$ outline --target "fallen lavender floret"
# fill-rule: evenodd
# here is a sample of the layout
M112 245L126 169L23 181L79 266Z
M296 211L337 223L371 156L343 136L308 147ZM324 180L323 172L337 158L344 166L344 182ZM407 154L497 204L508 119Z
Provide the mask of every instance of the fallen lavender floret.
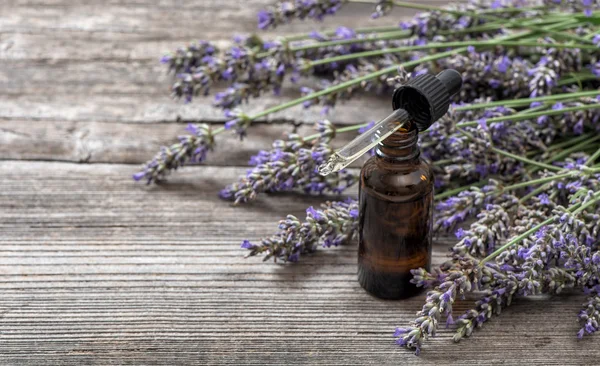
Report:
M350 241L357 231L358 221L358 202L352 198L345 201L329 202L322 205L321 209L308 208L306 212L306 221L302 222L293 215L288 215L286 219L279 222L279 230L275 235L261 240L261 244L253 244L246 240L242 243L241 247L250 250L249 256L263 255L265 261L271 258L275 260L279 259L284 261L297 262L302 254L309 253L315 251L319 245L327 247L342 245Z

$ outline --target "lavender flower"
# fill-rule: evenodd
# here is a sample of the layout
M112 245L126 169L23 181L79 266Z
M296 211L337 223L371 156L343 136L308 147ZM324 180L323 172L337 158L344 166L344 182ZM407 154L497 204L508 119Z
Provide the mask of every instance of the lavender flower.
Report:
M199 41L198 43L191 44L184 48L180 48L173 52L165 54L161 58L161 63L168 65L169 70L176 74L183 73L189 73L196 68L205 65L210 61L212 56L219 52L216 46L210 42L206 41Z
M505 209L500 205L488 204L477 216L478 220L471 225L470 229L465 231L461 229L459 236L460 242L452 249L457 252L463 252L467 251L473 255L484 257L495 249L498 244L503 244L509 235L508 229L511 225L511 221L509 216Z
M315 251L319 245L327 247L342 245L348 242L356 234L358 225L358 201L351 199L338 202L328 202L322 205L321 210L310 207L306 210L306 222L301 222L294 216L290 215L279 223L279 231L271 237L263 239L260 244L254 245L247 241L242 242L242 248L250 250L248 256L252 256L264 254L265 261L272 257L275 261L279 259L294 262L298 261L301 255Z
M389 0L378 0L375 6L375 10L372 14L371 17L374 19L378 18L387 14L393 7L394 6L393 1Z
M177 98L184 98L186 102L190 102L197 95L208 95L212 86L221 81L229 85L227 89L216 94L214 105L223 108L233 108L252 97L257 97L267 90L272 90L278 94L290 64L286 59L280 42L265 42L254 37L236 37L234 45L220 53L210 43L202 41L185 49L177 50L174 54L163 57L163 62L168 64L170 69L175 71L176 80L172 88L172 95ZM258 58L258 53L263 50L269 51Z
M600 285L596 285L589 290L591 295L588 299L580 313L579 312L578 318L582 327L577 334L578 338L582 338L586 334L592 334L600 330Z
M570 195L569 201L576 200L591 207L583 211L556 206L550 210L542 208L547 204L541 199L534 200L533 209L509 198L509 205L517 209L501 210L502 214L493 218L486 214L481 218L489 224L485 230L495 230L494 225L507 220L507 216L522 215L522 208L529 212L535 211L539 217L534 217L534 223L552 217L553 222L520 241L516 242L498 257L495 262L489 262L483 265L466 252L463 240L469 235L461 232L458 236L461 241L453 249L453 259L431 273L421 269L413 270L414 284L434 288L429 293L425 304L413 326L398 329L395 335L400 345L416 349L419 354L423 341L430 336L434 336L442 314L446 312L448 325L456 324L455 342L470 336L476 327L480 327L494 314L499 314L502 308L509 306L514 296L528 296L543 293L559 294L564 288L583 287L588 294L592 294L579 317L582 327L578 334L580 338L586 333L591 334L598 330L598 305L597 291L600 287L600 256L597 232L592 233L588 228L597 226L600 196L595 191L581 187ZM456 288L461 288L463 292L484 291L474 307L453 322L451 305L456 298ZM483 222L479 221L472 224L469 231L476 232ZM514 236L523 231L517 226L509 232ZM510 229L502 224L498 233L505 233ZM499 205L492 205L486 211L498 211ZM526 225L530 233L531 225Z
M438 326L442 316L443 315L451 319L452 315L452 306L458 296L462 296L464 293L472 291L478 280L478 274L475 270L477 267L478 262L469 258L456 256L455 260L461 263L460 269L453 268L448 271L443 283L435 287L435 289L428 292L426 302L421 311L417 313L418 318L415 321L413 325L403 328L397 328L394 337L398 337L397 344L408 348L415 349L415 353L419 355L424 340L435 335ZM412 282L422 286L424 284L415 278ZM414 274L422 272L415 269Z
M458 343L462 338L471 336L473 330L477 327L481 327L486 321L490 319L493 314L499 315L504 307L509 306L518 285L514 279L508 279L503 286L499 286L493 290L486 290L481 299L477 301L474 308L467 311L456 320L456 332L452 339Z
M468 191L464 191L456 195L436 204L433 228L434 232L453 230L457 225L463 222L468 218L473 217L485 203L485 193L475 186ZM458 239L462 239L463 231L457 233Z
M260 11L258 15L258 27L261 29L274 28L281 25L289 23L293 18L302 19L309 18L321 21L325 16L335 14L343 4L344 0L290 0L288 1L281 1L265 10Z
M190 124L186 130L192 134L179 137L179 142L168 147L162 147L160 152L151 160L144 165L142 171L133 175L134 180L139 181L145 179L148 184L163 179L170 171L175 170L187 163L199 163L205 160L207 152L213 149L214 145L214 140L210 126L206 124L196 125Z
M224 199L234 200L236 204L254 200L261 192L274 192L287 191L299 188L304 192L310 194L322 194L326 192L340 193L356 182L357 176L346 170L325 177L318 174L317 167L328 159L334 151L329 143L335 132L334 126L330 122L325 120L317 124L317 129L320 134L319 138L310 142L305 141L299 136L295 134L289 134L287 140L276 140L273 145L273 151L260 151L258 155L250 160L258 164L236 183L225 188L220 195Z
M249 117L238 109L231 110L227 109L224 113L225 117L229 119L229 121L225 123L225 129L231 130L239 136L241 140L247 135L247 130L250 125L252 121Z

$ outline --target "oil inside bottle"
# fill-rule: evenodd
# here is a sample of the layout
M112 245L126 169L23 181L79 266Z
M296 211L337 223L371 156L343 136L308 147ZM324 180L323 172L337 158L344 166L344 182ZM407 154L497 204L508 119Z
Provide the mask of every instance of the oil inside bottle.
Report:
M406 298L417 294L422 290L410 282L412 277L411 270L421 267L429 270L431 262L432 234L433 175L431 167L421 159L417 141L417 130L412 125L398 130L378 145L375 155L363 166L359 191L360 212L359 225L359 263L358 277L360 284L370 293L380 298L393 299Z

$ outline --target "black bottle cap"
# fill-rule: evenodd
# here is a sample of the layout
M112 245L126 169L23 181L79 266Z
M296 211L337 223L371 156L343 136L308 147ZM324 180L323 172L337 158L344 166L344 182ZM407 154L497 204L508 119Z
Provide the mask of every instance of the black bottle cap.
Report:
M443 116L448 110L450 103L450 97L459 92L462 85L462 79L460 73L452 69L448 69L441 72L436 76L425 74L414 77L405 84L395 90L393 96L393 106L394 110L401 108L406 110L414 120L419 131L427 130L432 124Z

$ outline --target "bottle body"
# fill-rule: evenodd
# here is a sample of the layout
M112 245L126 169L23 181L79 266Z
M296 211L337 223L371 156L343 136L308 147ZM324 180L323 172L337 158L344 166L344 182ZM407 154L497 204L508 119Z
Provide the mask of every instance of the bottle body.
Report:
M433 173L431 167L420 158L417 142L417 131L401 129L385 140L377 148L376 154L366 162L361 171L359 193L360 214L359 221L359 238L358 275L361 286L377 297L389 299L398 299L405 298L418 294L421 289L410 283L412 277L410 270L422 267L430 270L432 245L433 183Z

